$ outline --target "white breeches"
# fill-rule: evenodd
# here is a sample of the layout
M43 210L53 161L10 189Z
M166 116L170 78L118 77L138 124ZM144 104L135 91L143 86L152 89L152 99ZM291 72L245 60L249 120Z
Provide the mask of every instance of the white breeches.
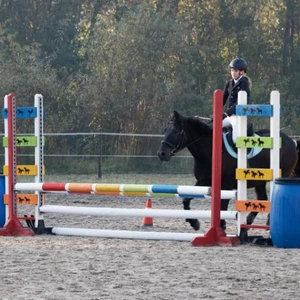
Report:
M233 116L227 116L227 117L223 119L222 123L222 127L225 127L232 126L232 139L234 143L236 142L237 132L237 116L235 115L231 115Z

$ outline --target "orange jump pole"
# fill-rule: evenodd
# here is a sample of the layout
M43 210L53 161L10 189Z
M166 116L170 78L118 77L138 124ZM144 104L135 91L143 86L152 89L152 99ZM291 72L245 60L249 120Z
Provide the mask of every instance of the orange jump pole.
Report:
M222 126L223 104L223 92L220 90L216 90L214 93L213 106L213 141L212 154L213 158L212 163L212 183L211 222L211 228L205 233L203 237L197 237L193 238L191 242L193 246L213 246L217 245L224 246L232 246L240 244L238 237L234 236L227 237L225 232L220 226L221 197L221 183L222 161Z

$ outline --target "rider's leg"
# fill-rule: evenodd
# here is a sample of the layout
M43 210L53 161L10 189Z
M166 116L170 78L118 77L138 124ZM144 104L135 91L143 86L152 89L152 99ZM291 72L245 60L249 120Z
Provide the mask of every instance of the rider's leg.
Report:
M222 129L223 127L227 127L231 126L230 118L232 118L228 116L224 118L222 122Z
M232 139L234 143L236 143L237 131L238 127L237 129L237 116L233 115L230 118L230 122L232 126Z

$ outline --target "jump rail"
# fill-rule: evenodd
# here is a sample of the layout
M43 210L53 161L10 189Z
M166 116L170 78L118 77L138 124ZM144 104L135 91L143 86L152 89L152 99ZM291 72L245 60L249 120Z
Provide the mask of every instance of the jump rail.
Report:
M71 228L65 228L53 227L52 230L52 234L58 235L73 236L99 237L108 238L130 239L153 240L179 241L186 241L190 242L192 239L204 235L198 234L188 233L166 232L146 232L138 231L116 230L107 230L93 229Z
M114 208L92 207L66 206L54 205L44 205L39 208L42 213L51 213L74 214L82 215L105 216L115 216L138 217L145 217L178 218L192 218L211 219L211 211L203 211L199 210L191 211L178 210L164 209L132 209ZM236 211L221 211L220 218L236 220Z
M211 187L199 186L164 185L121 184L108 184L86 183L15 183L15 190L24 191L32 191L32 190L40 192L61 192L81 194L107 194L111 193L113 195L119 194L121 196L127 196L131 194L135 194L147 196L168 196L185 197L202 198L206 196L211 196ZM236 191L228 191L224 190L220 192L223 199L236 199L237 193Z

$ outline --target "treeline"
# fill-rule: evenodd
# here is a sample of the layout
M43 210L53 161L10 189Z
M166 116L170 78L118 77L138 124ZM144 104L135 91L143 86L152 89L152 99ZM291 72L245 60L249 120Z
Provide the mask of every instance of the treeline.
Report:
M289 134L300 133L299 113L300 77L300 1L294 0L127 0L0 0L0 96L13 92L17 94L19 103L23 106L32 104L34 94L40 93L44 96L45 114L45 132L87 132L162 133L164 125L170 114L175 109L186 115L210 116L212 112L212 97L214 89L222 89L229 75L228 64L236 55L245 58L249 65L248 74L253 81L252 102L268 104L271 90L279 90L281 94L282 113L281 124ZM264 126L266 120L256 120L256 126Z

